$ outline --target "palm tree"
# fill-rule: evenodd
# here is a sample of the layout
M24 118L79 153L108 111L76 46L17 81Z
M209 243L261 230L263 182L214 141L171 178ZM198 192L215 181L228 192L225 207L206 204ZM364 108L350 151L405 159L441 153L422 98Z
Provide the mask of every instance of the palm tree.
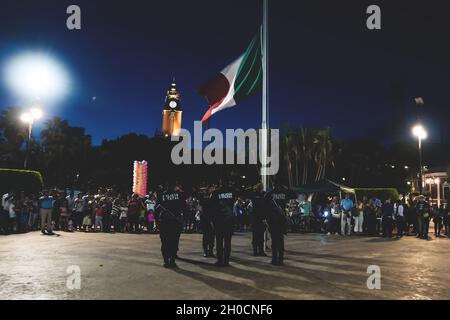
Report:
M325 128L321 129L317 129L314 136L314 146L315 144L314 153L314 160L317 166L316 175L314 181L318 181L325 178L326 170L327 166L332 162L332 155L333 145L331 137L331 133L330 128Z
M306 184L308 180L308 171L312 157L314 146L314 130L312 129L302 127L298 129L297 133L298 139L298 147L300 151L301 156L301 160L303 168L302 179L302 184Z
M291 153L292 141L292 137L290 134L286 134L281 137L280 145L282 157L284 162L286 166L287 173L288 185L290 187L292 187L293 183L292 174L292 168Z

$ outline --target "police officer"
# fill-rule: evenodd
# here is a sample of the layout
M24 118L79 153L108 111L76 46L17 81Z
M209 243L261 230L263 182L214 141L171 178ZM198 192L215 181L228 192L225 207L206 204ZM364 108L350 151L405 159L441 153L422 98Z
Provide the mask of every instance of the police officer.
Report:
M391 202L391 198L388 198L383 205L381 211L382 209L382 231L383 237L386 237L391 238L392 236L393 218L394 214L394 206Z
M219 188L212 192L210 200L211 200L211 216L216 238L216 243L217 259L216 266L229 266L229 260L231 252L231 240L233 233L233 223L234 219L233 210L234 202L237 196L237 192L226 182L220 184Z
M272 259L271 263L274 265L283 265L284 255L284 235L287 234L287 221L285 211L286 203L291 199L296 199L296 194L283 187L276 185L274 189L267 193L266 200L268 210L267 215L267 221L272 240Z
M421 195L420 194L418 202L416 206L420 221L420 238L424 239L428 239L429 220L430 218L430 208L429 204L425 200L425 196Z
M266 210L265 195L262 191L262 185L258 184L256 187L255 193L253 196L253 209L251 215L252 230L252 234L253 256L267 256L264 251L265 247L264 242L264 234L266 230L266 226L265 222L266 218Z
M213 191L211 188L207 194L198 193L197 197L199 200L202 207L200 218L200 227L202 234L202 243L203 247L204 257L215 257L214 253L214 249L215 235L212 221L211 212L212 209L211 204L210 196Z
M164 260L164 267L169 268L177 267L175 260L177 255L179 240L183 225L182 213L184 209L184 195L178 187L175 187L171 189L166 189L159 195L159 199L157 207L159 214L159 225L162 255Z

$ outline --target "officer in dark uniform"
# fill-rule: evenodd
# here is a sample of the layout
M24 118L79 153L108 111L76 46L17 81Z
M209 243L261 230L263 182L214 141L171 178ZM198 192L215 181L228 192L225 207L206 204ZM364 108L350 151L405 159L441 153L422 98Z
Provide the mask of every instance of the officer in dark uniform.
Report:
M252 234L253 256L267 256L264 251L265 247L264 242L264 234L266 230L266 226L265 222L266 218L266 208L265 195L262 190L262 185L258 184L256 188L255 193L252 198L253 205L253 209L251 215L252 230Z
M182 212L183 212L185 203L183 194L178 187L174 187L172 190L166 189L159 195L159 199L157 209L160 218L159 225L162 255L164 260L164 267L169 268L177 267L175 260L177 255L179 240L183 225Z
M229 266L229 260L231 252L231 240L233 233L233 223L234 219L233 210L234 202L237 196L237 192L227 183L222 183L220 187L215 190L211 195L211 216L216 238L216 242L217 260L216 265L221 266Z
M283 265L284 255L284 235L287 234L287 221L285 213L285 208L288 201L296 198L295 193L294 193L287 189L276 185L274 189L266 194L266 199L268 211L267 214L267 221L272 240L272 259L271 263L274 265Z
M420 221L421 221L420 238L424 239L428 239L429 224L430 216L430 206L423 195L420 195L419 198L418 202L416 206L417 212L418 212Z
M204 257L215 257L213 249L214 249L215 235L212 221L211 212L212 208L211 207L211 203L210 196L213 191L212 189L205 193L198 193L197 197L202 207L202 211L200 217L200 227L202 234L202 242L204 254Z

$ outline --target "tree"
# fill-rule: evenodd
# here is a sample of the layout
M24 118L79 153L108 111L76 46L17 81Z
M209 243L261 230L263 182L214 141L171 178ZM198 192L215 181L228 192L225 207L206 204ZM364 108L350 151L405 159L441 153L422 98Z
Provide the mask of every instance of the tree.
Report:
M91 137L85 134L85 128L70 127L67 121L57 117L46 122L46 128L41 132L43 155L43 170L47 178L46 182L50 185L54 185L63 187L73 185L79 175L87 173L89 168L89 156L91 148Z
M331 137L331 132L330 128L325 128L323 129L317 129L314 135L314 146L315 144L314 153L314 159L317 166L315 181L318 181L324 179L326 174L326 169L329 164L333 164L332 158L333 154L332 155L333 149L333 143Z
M17 107L11 107L0 111L0 161L3 166L20 168L22 166L24 158L24 153L22 149L25 140L27 136L27 131L26 126L20 120L20 114L21 110Z
M301 154L300 158L302 162L303 169L302 178L302 184L306 184L308 181L308 171L310 166L310 162L313 157L314 148L315 130L303 127L298 129L298 138L297 140L299 144L299 149L301 150Z
M328 128L307 128L303 127L297 128L292 128L288 125L282 125L281 149L280 152L286 167L287 185L291 187L294 183L297 185L320 180L325 178L326 174L326 169L330 164L334 164L333 160L334 156L334 144L331 135L331 130ZM315 169L316 173L313 180L310 178L309 171Z

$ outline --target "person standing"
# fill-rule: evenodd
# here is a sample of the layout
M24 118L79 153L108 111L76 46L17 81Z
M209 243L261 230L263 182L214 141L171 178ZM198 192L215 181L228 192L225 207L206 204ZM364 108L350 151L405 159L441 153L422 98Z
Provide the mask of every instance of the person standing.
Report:
M8 234L11 234L16 232L17 228L17 215L18 217L17 211L19 211L20 210L18 205L17 207L16 203L19 201L13 197L9 206L9 213L8 230Z
M233 211L234 203L237 198L237 192L227 183L220 183L219 188L212 192L210 199L211 199L211 209L213 226L215 231L216 239L217 262L216 263L217 266L229 266L229 261L231 253L231 241L233 233L233 219L234 221Z
M133 233L138 233L140 232L139 225L139 217L142 209L143 211L144 209L143 204L140 200L138 194L134 193L131 198L131 199L128 203L128 211L127 213L129 228L128 232Z
M449 224L450 220L449 217L449 213L448 206L445 204L441 204L440 209L443 219L444 233L447 237L450 236L449 231Z
M235 218L236 231L242 232L244 228L242 227L244 226L243 221L244 221L243 216L243 210L244 212L243 204L242 200L238 197L235 202L233 207L233 211Z
M74 225L75 231L78 227L78 230L82 230L83 214L85 210L85 201L82 194L83 193L79 193L74 201L73 209L74 221Z
M53 202L53 197L49 195L48 191L44 190L42 195L39 199L39 203L41 222L41 232L46 235L45 229L47 229L47 233L48 235L52 235L53 234L52 227L52 220Z
M406 210L405 207L405 203L399 200L398 199L395 215L396 224L397 228L397 238L402 238L405 230L405 214Z
M152 195L153 194L149 195L145 202L147 213L147 217L146 219L147 223L147 229L148 233L152 233L153 229L154 229L155 219L156 198Z
M103 219L104 213L103 208L104 204L101 200L95 208L95 215L94 232L98 231L97 230L97 227L99 227L99 231L102 232L103 232Z
M275 185L274 189L266 194L267 216L267 221L272 240L272 259L271 263L274 265L281 266L284 262L284 235L287 234L287 220L285 212L286 205L289 200L296 199L296 195L285 188Z
M266 209L265 196L262 190L262 184L258 184L255 193L253 197L253 208L251 213L252 233L253 256L267 256L265 252L264 238L264 234L266 230L266 226L265 222L266 218Z
M353 201L350 198L350 196L347 192L344 199L342 199L340 205L342 210L341 215L341 235L344 236L346 235L349 236L351 235L351 226L352 212L354 205Z
M335 234L337 234L339 229L341 215L340 214L340 209L338 200L336 196L334 196L331 201L329 205L330 212L329 213L331 217L330 216L329 222L328 235Z
M412 234L418 237L420 237L420 231L418 219L417 206L417 201L412 201L411 204L408 209L408 228L407 226L408 231L412 229Z
M28 205L29 209L29 213L28 228L29 230L36 231L37 229L38 216L39 214L37 209L38 207L38 203L35 196L31 194Z
M378 235L377 232L377 208L373 200L374 199L370 199L368 203L366 204L364 209L365 211L365 220L367 228L367 231L370 236L374 236Z
M18 199L15 199L14 204L15 204L16 222L17 229L17 233L22 233L26 232L26 227L28 219L29 212L28 211L27 203L28 199L25 195L25 191L21 191Z
M441 232L442 228L442 224L443 218L440 209L436 206L438 205L433 205L432 208L432 214L434 226L435 233L435 237L440 237Z
M121 202L120 212L119 221L119 229L121 233L124 233L128 231L127 229L128 227L128 208L126 205L126 201L124 200L122 201Z
M8 234L9 232L9 208L12 203L13 195L14 197L14 193L15 192L11 191L2 195L2 206L0 212L0 229L4 234Z
M383 237L386 237L391 238L392 236L393 214L394 216L394 207L392 203L390 198L388 198L382 206L381 210L382 214L382 229Z
M419 237L422 239L428 239L429 222L430 214L430 208L429 203L425 201L425 197L422 195L420 195L416 206L419 220L420 222L420 230Z
M173 268L177 267L175 262L179 245L179 239L184 223L182 213L184 209L185 201L183 193L175 186L172 190L168 189L162 192L159 196L157 208L160 214L160 219L159 223L161 244L161 250L164 261L164 268Z
M112 222L111 224L112 217L111 219L112 205L112 200L109 194L109 191L105 196L101 198L103 215L102 221L103 223L103 232L107 232L107 233L111 232L111 228Z
M199 223L200 229L202 233L202 245L203 249L204 257L215 257L214 253L214 249L215 235L212 218L212 210L213 210L211 202L210 196L213 191L212 188L207 195L203 195L197 194L201 204L200 219Z
M155 215L156 201L156 197L151 193L150 193L144 203L146 208L146 217L147 231L148 233L152 233L155 227L155 219L156 221Z
M68 204L68 202L66 198L61 198L61 202L59 204L60 225L60 229L63 231L68 231L68 224L69 218L71 211L69 211Z
M111 225L114 229L114 232L118 232L119 228L119 219L121 208L121 200L120 196L118 196L113 200L112 204L111 215Z
M69 211L69 215L73 215L71 216L74 217L74 213L75 201L77 199L74 195L74 191L72 189L69 194L69 195L66 196L67 207Z
M354 232L357 233L361 233L363 232L364 214L364 205L362 201L357 201L356 209L356 213L354 227Z

